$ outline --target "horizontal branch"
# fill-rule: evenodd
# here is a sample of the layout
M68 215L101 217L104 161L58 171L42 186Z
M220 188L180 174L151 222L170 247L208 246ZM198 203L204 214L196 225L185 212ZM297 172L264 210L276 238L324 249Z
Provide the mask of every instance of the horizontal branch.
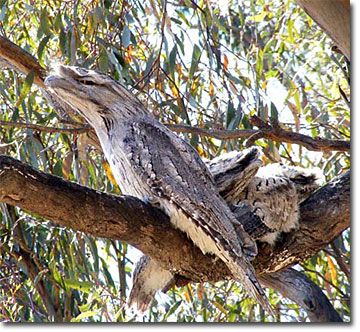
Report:
M12 122L4 121L0 120L0 126L8 127L23 128L30 129L35 131L51 133L75 134L79 134L88 132L90 128L87 124L82 127L76 128L63 128L51 127L33 124L29 123L17 122Z
M249 139L252 144L254 140L263 139L267 139L279 142L284 142L301 145L312 151L339 151L350 152L350 141L346 140L332 140L320 138L313 138L309 136L285 130L281 128L275 128L268 124L258 129L228 130L220 129L222 130L199 128L181 124L165 124L171 130L178 133L189 133L204 136L212 137L220 140L244 138L245 139Z
M99 237L123 240L136 247L151 258L158 260L163 267L196 282L205 281L216 281L230 278L231 274L224 263L209 255L203 255L182 232L173 228L167 216L150 205L134 197L113 195L97 191L62 179L58 177L40 172L28 165L6 156L0 156L0 201L23 209L55 222L65 227ZM350 174L347 172L322 188L301 204L301 228L296 232L287 234L283 242L274 248L266 245L259 246L259 254L254 262L257 274L272 273L288 267L311 256L338 236L350 225Z
M252 117L252 122L260 129L224 130L208 129L179 124L165 124L169 129L178 133L188 133L211 137L221 140L243 138L249 139L249 143L259 139L267 139L279 142L286 142L300 145L312 151L341 151L350 152L350 141L344 140L332 140L320 138L315 139L309 136L285 130L279 127L275 127L265 123L257 117ZM0 58L4 59L16 70L26 75L32 70L34 73L34 83L41 87L45 96L60 117L68 119L68 114L72 114L74 111L70 109L69 105L61 103L57 98L49 93L43 83L46 71L33 56L6 38L0 35ZM99 143L94 145L99 147Z

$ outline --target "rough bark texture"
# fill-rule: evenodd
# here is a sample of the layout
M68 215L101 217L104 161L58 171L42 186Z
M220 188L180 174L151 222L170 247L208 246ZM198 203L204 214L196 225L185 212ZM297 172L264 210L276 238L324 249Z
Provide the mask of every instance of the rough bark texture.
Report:
M161 262L164 268L174 271L195 282L206 281L215 281L228 279L231 275L225 264L209 255L203 255L184 234L172 227L166 215L138 199L128 196L119 196L108 194L87 188L51 175L40 172L29 166L7 156L0 156L0 201L26 210L58 223L63 226L95 236L122 240L138 248L145 254ZM265 245L259 247L259 254L254 262L257 274L277 272L309 257L324 247L350 225L350 173L347 172L340 177L332 181L315 193L301 205L301 227L297 232L289 233L278 246L273 248Z
M342 322L342 320L327 298L322 292L320 288L314 283L304 274L291 268L271 274L264 275L259 278L260 282L266 286L277 290L285 297L290 299L302 307L306 312L311 322Z
M341 50L350 61L350 20L350 0L328 0L324 1L316 0L295 0L313 20L322 28Z
M34 83L43 88L45 87L43 82L45 75L45 69L41 67L36 58L33 57L30 53L26 52L21 48L6 38L0 35L0 58L4 59L6 64L18 71L26 75L33 71L34 75Z

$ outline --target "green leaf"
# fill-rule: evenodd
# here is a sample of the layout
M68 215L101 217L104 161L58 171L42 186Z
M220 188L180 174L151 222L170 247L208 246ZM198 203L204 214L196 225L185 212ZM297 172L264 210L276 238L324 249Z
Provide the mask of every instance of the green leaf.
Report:
M276 107L274 103L272 102L271 101L270 108L270 112L271 118L273 118L277 120L278 118L278 112Z
M76 317L71 319L71 322L79 322L83 319L88 317L92 317L93 316L101 313L101 309L100 309L93 311L89 311L83 312Z
M106 19L105 21L104 11L101 7L97 6L94 10L94 12L96 17L96 21L101 24L104 28L107 28Z
M123 47L126 48L130 45L131 41L131 32L128 26L126 25L124 25L121 38L122 38Z
M248 17L248 20L253 21L256 23L258 23L262 22L267 15L268 13L264 11L260 14Z
M107 284L113 288L114 289L116 289L115 284L111 275L107 267L107 265L104 259L100 257L100 259L102 263L102 271L106 279Z
M54 25L56 31L59 32L62 26L62 17L61 12L58 12L58 13L55 18Z
M99 59L99 70L105 73L107 73L109 68L109 58L107 52L105 48L102 48L100 52Z
M85 312L89 311L89 309L92 304L92 302L88 302L90 303L86 303L82 305L79 305L78 307L81 312Z
M198 62L200 58L201 53L200 48L196 45L194 45L192 57L192 60L190 69L189 74L189 78L192 79L198 65Z
M59 35L59 43L62 55L65 55L66 53L67 36L64 30L62 29L61 28Z
M169 55L168 62L168 66L169 72L172 76L174 75L174 71L176 59L177 53L177 47L175 44Z
M173 35L175 36L175 40L177 44L180 48L182 55L184 55L185 54L184 45L182 41L181 41L177 35Z
M272 38L270 38L268 42L266 44L263 50L264 54L267 53L271 46L273 44L277 41L276 40L273 36Z
M146 67L144 72L144 76L147 76L149 73L152 67L153 63L155 59L155 54L153 53L151 53L150 57L146 64Z
M19 106L24 100L29 93L34 80L34 72L35 71L31 70L30 71L26 77L23 85L20 92L20 96L17 102L15 107L19 107Z
M39 45L37 52L38 60L40 63L41 65L43 62L43 56L45 47L48 42L50 38L50 36L48 35L42 39Z
M94 268L96 273L99 273L99 258L97 245L96 240L95 240L89 236L84 236L84 239L85 241L88 245L90 249L94 263ZM91 169L89 166L89 169L93 170L92 166Z
M190 26L190 24L185 15L183 12L176 10L176 12L183 21L184 21L187 26Z
M41 32L45 34L45 35L49 35L51 34L49 21L48 16L46 9L45 7L44 9L42 9L40 17L40 26Z
M163 321L166 321L176 310L180 305L181 305L182 301L181 299L180 301L177 301L172 307L171 306L169 310L165 315L163 319Z
M70 279L64 279L64 282L66 286L86 293L90 293L93 286L94 288L95 284L89 281L81 281Z
M236 112L233 104L232 101L229 101L226 115L226 128L230 129L229 128L229 125L234 117Z
M259 82L261 78L263 70L263 51L259 49L257 55L256 62L256 66L255 68L257 76L257 82Z
M33 283L36 288L38 282L40 281L43 276L43 275L47 273L47 270L44 270L40 271L37 275L34 280L34 283Z
M288 40L290 44L294 44L294 38L293 31L294 25L294 21L290 18L288 21L288 31L289 35Z

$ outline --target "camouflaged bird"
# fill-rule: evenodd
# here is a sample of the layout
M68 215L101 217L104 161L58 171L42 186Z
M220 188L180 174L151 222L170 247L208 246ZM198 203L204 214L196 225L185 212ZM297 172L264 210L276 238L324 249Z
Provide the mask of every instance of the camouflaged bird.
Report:
M237 211L240 211L244 205L249 206L251 211L257 216L263 224L261 228L262 232L259 232L260 228L257 224L257 235L253 234L250 229L243 225L248 234L254 239L274 245L279 237L280 233L286 233L295 230L299 227L299 209L300 203L310 196L315 190L319 188L324 179L320 169L316 168L309 169L293 166L289 166L278 163L269 164L260 168L258 162L255 161L242 171L242 175L232 179L237 182L225 190L220 188L220 192L228 204L232 206L233 213L238 216ZM237 162L233 155L229 154L224 154L206 163L215 179L221 176L223 178L228 174L232 172ZM242 154L248 155L249 153L242 152ZM231 160L233 165L229 164Z
M307 198L320 187L323 177L319 169L308 169L278 164L270 164L262 167L262 156L259 148L251 148L243 151L233 151L229 153L225 153L214 159L204 160L214 178L221 195L231 207L238 221L242 222L245 230L254 239L274 245L280 234L292 231L299 226L299 204ZM169 289L169 285L174 285L177 276L164 269L154 260L144 256L138 261L133 274L133 286L129 298L129 306L136 304L140 311L145 311L151 305L157 291L161 290L165 292ZM244 222L249 218L243 218L243 214L250 210L259 218L250 218L252 224ZM244 205L250 208L244 210Z
M45 85L59 98L65 101L84 116L97 133L104 153L122 193L132 195L147 200L165 212L174 226L186 233L196 246L204 253L214 254L226 264L236 280L242 283L247 291L270 313L274 313L257 279L250 261L257 253L256 244L240 226L236 234L233 224L238 224L232 212L218 192L214 179L196 151L186 142L169 130L152 116L137 98L122 85L108 76L95 71L71 66L58 65L45 81Z

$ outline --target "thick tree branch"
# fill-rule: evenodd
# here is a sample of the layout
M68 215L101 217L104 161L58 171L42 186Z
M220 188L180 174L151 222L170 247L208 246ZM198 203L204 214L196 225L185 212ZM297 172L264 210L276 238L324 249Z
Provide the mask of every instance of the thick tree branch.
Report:
M138 248L145 254L159 261L164 267L196 282L203 281L216 281L230 278L231 274L222 261L215 261L212 256L202 254L183 233L173 228L165 215L145 202L130 196L119 196L108 194L87 188L51 175L40 172L29 166L7 156L0 156L0 201L13 205L56 222L65 227L99 237L123 240ZM315 193L301 205L301 228L296 232L288 233L280 244L274 248L266 245L260 246L259 253L254 263L257 274L272 273L286 268L313 255L338 236L350 225L350 175L348 171L340 177L332 181Z
M0 57L4 59L6 63L19 72L23 73L24 75L28 75L32 70L34 73L34 83L42 88L46 88L45 87L43 82L46 74L46 70L40 65L36 58L6 38L0 35Z
M291 268L283 271L265 275L262 275L259 279L262 284L278 291L285 297L290 299L302 307L306 312L311 322L342 322L341 318L318 286L314 283L304 274Z
M258 269L264 273L270 273L279 271L312 256L317 252L328 245L334 238L334 234L340 235L343 230L350 226L350 170L330 182L312 195L300 205L301 218L300 231L288 233L284 236L283 242L272 249L265 247L263 253L256 262ZM266 250L269 253L265 254Z

